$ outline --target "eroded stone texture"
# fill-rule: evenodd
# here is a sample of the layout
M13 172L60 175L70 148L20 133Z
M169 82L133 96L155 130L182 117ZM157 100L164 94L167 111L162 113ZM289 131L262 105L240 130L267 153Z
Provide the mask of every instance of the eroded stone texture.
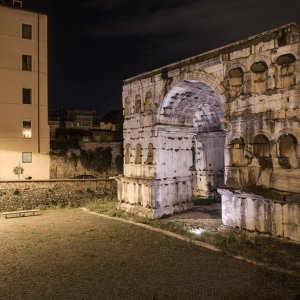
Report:
M290 193L300 193L300 148L299 144L300 94L299 27L293 23L217 49L126 80L123 87L125 164L123 177L118 177L120 208L151 217L158 217L187 209L192 206L191 201L192 192L206 195L217 196L216 189L225 185L234 194L236 190L263 189L274 189ZM227 194L222 192L222 199L225 204L242 206L243 201L232 203ZM230 222L230 226L241 226L232 218ZM293 219L299 227L299 216ZM139 160L135 161L138 154ZM250 218L251 213L246 216Z

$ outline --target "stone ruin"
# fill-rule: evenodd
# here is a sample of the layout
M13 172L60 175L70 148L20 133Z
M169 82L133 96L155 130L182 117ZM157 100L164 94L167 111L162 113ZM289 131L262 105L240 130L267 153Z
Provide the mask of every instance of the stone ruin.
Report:
M259 231L296 240L300 240L300 75L300 29L295 23L286 25L225 46L125 80L123 88L124 128L124 175L117 177L119 207L124 210L152 218L158 218L187 210L192 207L192 195L199 195L222 198L222 220L225 225Z

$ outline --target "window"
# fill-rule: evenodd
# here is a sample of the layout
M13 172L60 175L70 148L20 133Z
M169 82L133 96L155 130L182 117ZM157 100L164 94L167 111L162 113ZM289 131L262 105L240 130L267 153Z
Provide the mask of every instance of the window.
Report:
M22 8L22 0L13 0L13 6L15 7Z
M25 39L32 39L32 26L27 24L22 24L22 38Z
M31 121L23 121L23 138L31 138L32 136Z
M22 93L22 103L25 104L31 104L32 90L27 88L23 88Z
M22 70L25 71L32 71L32 57L29 55L22 55Z
M32 163L32 152L22 152L22 162L25 163Z

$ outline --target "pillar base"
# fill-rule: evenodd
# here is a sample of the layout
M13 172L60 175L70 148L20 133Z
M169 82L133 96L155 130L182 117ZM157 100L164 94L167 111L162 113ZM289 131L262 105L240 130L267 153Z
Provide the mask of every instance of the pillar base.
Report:
M114 179L116 179L118 183L118 199L119 201L118 208L137 215L149 218L159 218L188 210L193 207L191 182L191 176L184 177L173 179L155 179L137 178L120 176Z

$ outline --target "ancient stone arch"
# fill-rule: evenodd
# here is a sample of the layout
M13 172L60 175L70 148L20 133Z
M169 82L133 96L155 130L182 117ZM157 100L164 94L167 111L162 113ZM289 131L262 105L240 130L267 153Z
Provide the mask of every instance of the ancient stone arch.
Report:
M274 190L290 195L300 192L299 144L300 138L300 59L299 55L300 41L299 27L292 23L234 43L125 80L123 88L123 104L128 96L137 106L129 116L125 114L124 129L124 145L141 145L142 157L137 165L133 159L124 165L124 175L117 178L119 207L125 210L149 217L155 218L189 209L192 205L192 194L199 193L205 195L222 197L222 219L226 225L271 232L276 235L300 236L300 229L295 218L287 219L287 215L273 216L271 212L284 212L274 208L263 211L259 211L270 205L269 199L263 206L265 191ZM283 80L283 75L289 75L289 68L285 67L284 74L279 73L285 62L281 55L293 55L293 73L290 79ZM292 155L292 168L283 168L281 159L286 159ZM280 132L293 133L296 143L289 137L283 138L279 147ZM149 91L152 96L152 107L146 106L145 97ZM259 195L247 194L254 186ZM272 225L277 219L283 223ZM141 99L143 99L143 108L139 108ZM300 215L300 207L294 208ZM240 68L240 73L231 71ZM152 163L148 163L149 152ZM253 90L253 83L258 85ZM261 216L265 218L260 224ZM252 211L245 216L247 210ZM253 146L254 140L258 144ZM269 152L265 155L267 147Z

